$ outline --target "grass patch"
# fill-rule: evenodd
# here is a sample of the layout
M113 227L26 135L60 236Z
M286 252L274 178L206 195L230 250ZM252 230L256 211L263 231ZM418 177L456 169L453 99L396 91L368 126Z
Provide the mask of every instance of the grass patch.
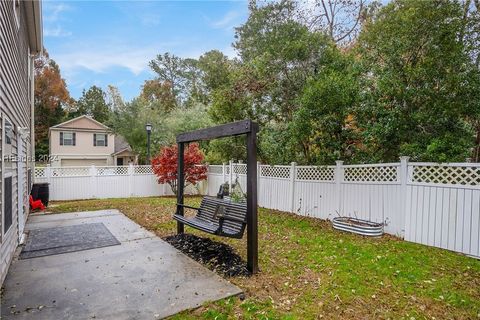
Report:
M267 209L259 209L259 256L260 274L246 278L240 277L228 279L245 290L246 299L231 298L208 304L200 308L179 314L172 319L284 319L343 318L347 319L370 318L421 319L425 318L448 319L480 319L480 261L444 250L407 242L390 236L374 239L341 232L334 230L328 222ZM131 198L59 202L52 203L49 210L55 213L116 208L141 225L162 237L174 234L177 226L171 217L176 203L174 198ZM229 244L246 260L246 239L238 240L216 237L186 227L186 232ZM199 205L200 197L191 197L186 199L188 205Z

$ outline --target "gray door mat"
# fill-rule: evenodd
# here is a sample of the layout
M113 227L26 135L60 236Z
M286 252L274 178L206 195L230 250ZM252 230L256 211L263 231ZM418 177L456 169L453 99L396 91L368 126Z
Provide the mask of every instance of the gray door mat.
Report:
M29 233L26 244L23 249L20 255L20 259L26 259L45 256L72 252L117 245L121 244L102 223L89 223L76 225L59 227L47 228L32 230Z

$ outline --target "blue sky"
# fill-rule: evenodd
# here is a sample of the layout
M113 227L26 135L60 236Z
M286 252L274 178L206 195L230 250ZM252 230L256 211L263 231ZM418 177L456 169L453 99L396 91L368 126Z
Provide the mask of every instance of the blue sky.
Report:
M236 55L231 45L234 40L234 28L245 22L248 16L247 1L59 1L45 0L43 4L44 34L44 44L50 55L59 65L72 97L79 98L83 89L95 85L105 88L110 84L117 86L125 99L129 100L139 94L140 88L144 80L153 78L154 74L149 70L148 63L159 53L170 52L182 57L198 58L202 53L213 49L217 49L232 57Z

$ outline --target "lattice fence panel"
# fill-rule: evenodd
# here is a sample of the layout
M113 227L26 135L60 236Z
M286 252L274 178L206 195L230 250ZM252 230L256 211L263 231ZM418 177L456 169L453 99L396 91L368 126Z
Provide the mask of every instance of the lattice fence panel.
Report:
M216 174L223 174L223 166L221 165L209 165L208 168L209 173Z
M151 166L134 166L134 174L153 174L153 171Z
M86 176L90 175L90 168L88 167L60 167L58 168L50 168L52 177L63 177L82 176Z
M245 164L234 164L233 167L233 173L236 174L246 174L247 172L247 165Z
M118 166L116 167L97 167L97 175L101 176L114 175L128 175L129 173L129 167L127 166Z
M260 169L260 175L264 177L285 178L289 178L290 176L290 166L261 166Z
M300 180L323 181L335 181L335 168L326 166L322 167L315 167L297 167L296 172L296 179Z
M349 182L398 182L398 166L362 166L360 167L346 167L344 170L344 181Z
M413 169L411 177L411 182L426 183L444 184L465 185L480 185L480 167L454 166L437 166L434 165L430 166L413 166Z
M34 177L37 178L45 178L46 176L46 168L44 167L35 167L34 170Z

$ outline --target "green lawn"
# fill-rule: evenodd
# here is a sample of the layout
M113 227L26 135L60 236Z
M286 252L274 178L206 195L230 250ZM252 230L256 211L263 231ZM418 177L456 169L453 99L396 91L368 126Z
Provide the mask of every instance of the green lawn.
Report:
M328 222L260 208L259 217L260 274L247 278L229 278L246 292L246 299L232 298L206 305L198 309L178 315L173 319L312 319L316 318L369 319L387 318L398 319L480 319L480 261L447 251L407 242L388 236L376 240L333 230ZM174 211L175 198L132 198L124 199L90 200L52 203L49 210L55 213L116 208L141 225L161 236L174 234L176 228L171 216ZM230 244L241 256L246 257L246 240L235 240L209 236L213 239ZM191 205L198 205L200 198L188 198L186 202ZM185 231L203 236L207 235L187 227Z

